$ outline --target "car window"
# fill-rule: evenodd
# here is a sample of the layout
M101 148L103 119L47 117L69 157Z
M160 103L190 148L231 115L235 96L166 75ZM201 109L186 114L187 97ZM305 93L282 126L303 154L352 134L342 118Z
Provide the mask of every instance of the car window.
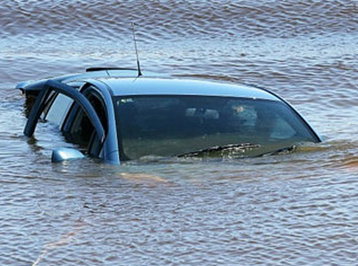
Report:
M100 149L100 141L92 124L84 111L80 108L74 108L76 113L73 120L69 131L64 134L70 141L78 144L89 154L96 156L98 156ZM105 108L100 96L93 91L87 94L87 98L94 108L100 120L106 133L108 127L107 124L107 120Z
M63 122L70 107L73 102L73 100L69 97L65 95L61 94L57 94L57 95L54 101L50 107L45 118L47 120L60 126Z
M117 124L119 135L119 142L125 156L133 160L147 155L164 156L171 156L219 145L223 145L247 143L257 144L263 147L274 146L285 146L294 144L301 141L314 141L312 134L302 120L285 104L278 101L247 99L227 97L199 96L135 96L131 97L117 97L116 102Z

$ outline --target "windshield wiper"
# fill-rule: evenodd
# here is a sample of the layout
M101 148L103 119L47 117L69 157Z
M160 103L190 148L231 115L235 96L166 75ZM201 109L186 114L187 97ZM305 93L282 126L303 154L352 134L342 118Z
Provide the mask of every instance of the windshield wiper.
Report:
M184 153L177 155L177 157L191 157L210 156L224 156L225 154L232 155L245 155L246 152L249 151L260 148L262 146L258 144L244 143L240 143L242 144L230 144L219 146L214 146L207 148L195 151Z
M263 153L258 156L273 155L278 155L291 153L297 150L297 145L292 145L290 146L289 146L272 151Z

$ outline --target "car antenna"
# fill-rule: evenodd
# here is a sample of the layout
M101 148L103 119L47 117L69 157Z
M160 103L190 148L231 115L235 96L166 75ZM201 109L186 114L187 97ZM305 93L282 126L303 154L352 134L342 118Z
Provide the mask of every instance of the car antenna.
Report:
M134 22L130 23L132 24L132 28L133 38L135 49L136 54L137 64L138 77L141 76L142 76L142 74L140 66L139 58L138 54L137 45L135 33L135 26Z

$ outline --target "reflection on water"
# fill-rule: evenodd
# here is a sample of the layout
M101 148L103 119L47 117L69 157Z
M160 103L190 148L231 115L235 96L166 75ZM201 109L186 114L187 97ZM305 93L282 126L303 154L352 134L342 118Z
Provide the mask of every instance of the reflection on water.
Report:
M205 264L354 264L357 260L357 214L358 139L357 74L358 34L357 3L353 1L206 1L174 1L166 2L138 1L57 1L5 1L0 8L0 30L3 38L0 44L0 209L0 263L4 265L101 264ZM182 77L254 84L270 88L292 103L311 123L325 140L323 144L302 146L290 153L237 160L226 158L207 159L181 158L146 158L117 166L106 165L91 159L50 165L51 149L58 147L71 147L52 125L39 124L34 138L28 139L22 133L25 122L25 99L13 88L17 82L82 71L89 66L136 66L130 29L132 20L137 24L138 46L143 69Z

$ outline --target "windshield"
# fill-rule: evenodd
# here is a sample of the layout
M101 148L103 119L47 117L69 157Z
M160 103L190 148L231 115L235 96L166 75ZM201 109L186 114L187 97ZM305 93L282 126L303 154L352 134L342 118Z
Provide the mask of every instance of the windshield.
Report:
M175 96L145 96L115 97L115 104L117 119L118 141L123 159L138 159L145 156L181 156L203 150L210 152L212 148L217 152L222 147L232 147L233 144L242 145L242 149L234 149L239 151L239 156L253 156L282 149L304 141L316 141L315 137L312 132L299 116L286 104L276 101L227 97L203 96Z

